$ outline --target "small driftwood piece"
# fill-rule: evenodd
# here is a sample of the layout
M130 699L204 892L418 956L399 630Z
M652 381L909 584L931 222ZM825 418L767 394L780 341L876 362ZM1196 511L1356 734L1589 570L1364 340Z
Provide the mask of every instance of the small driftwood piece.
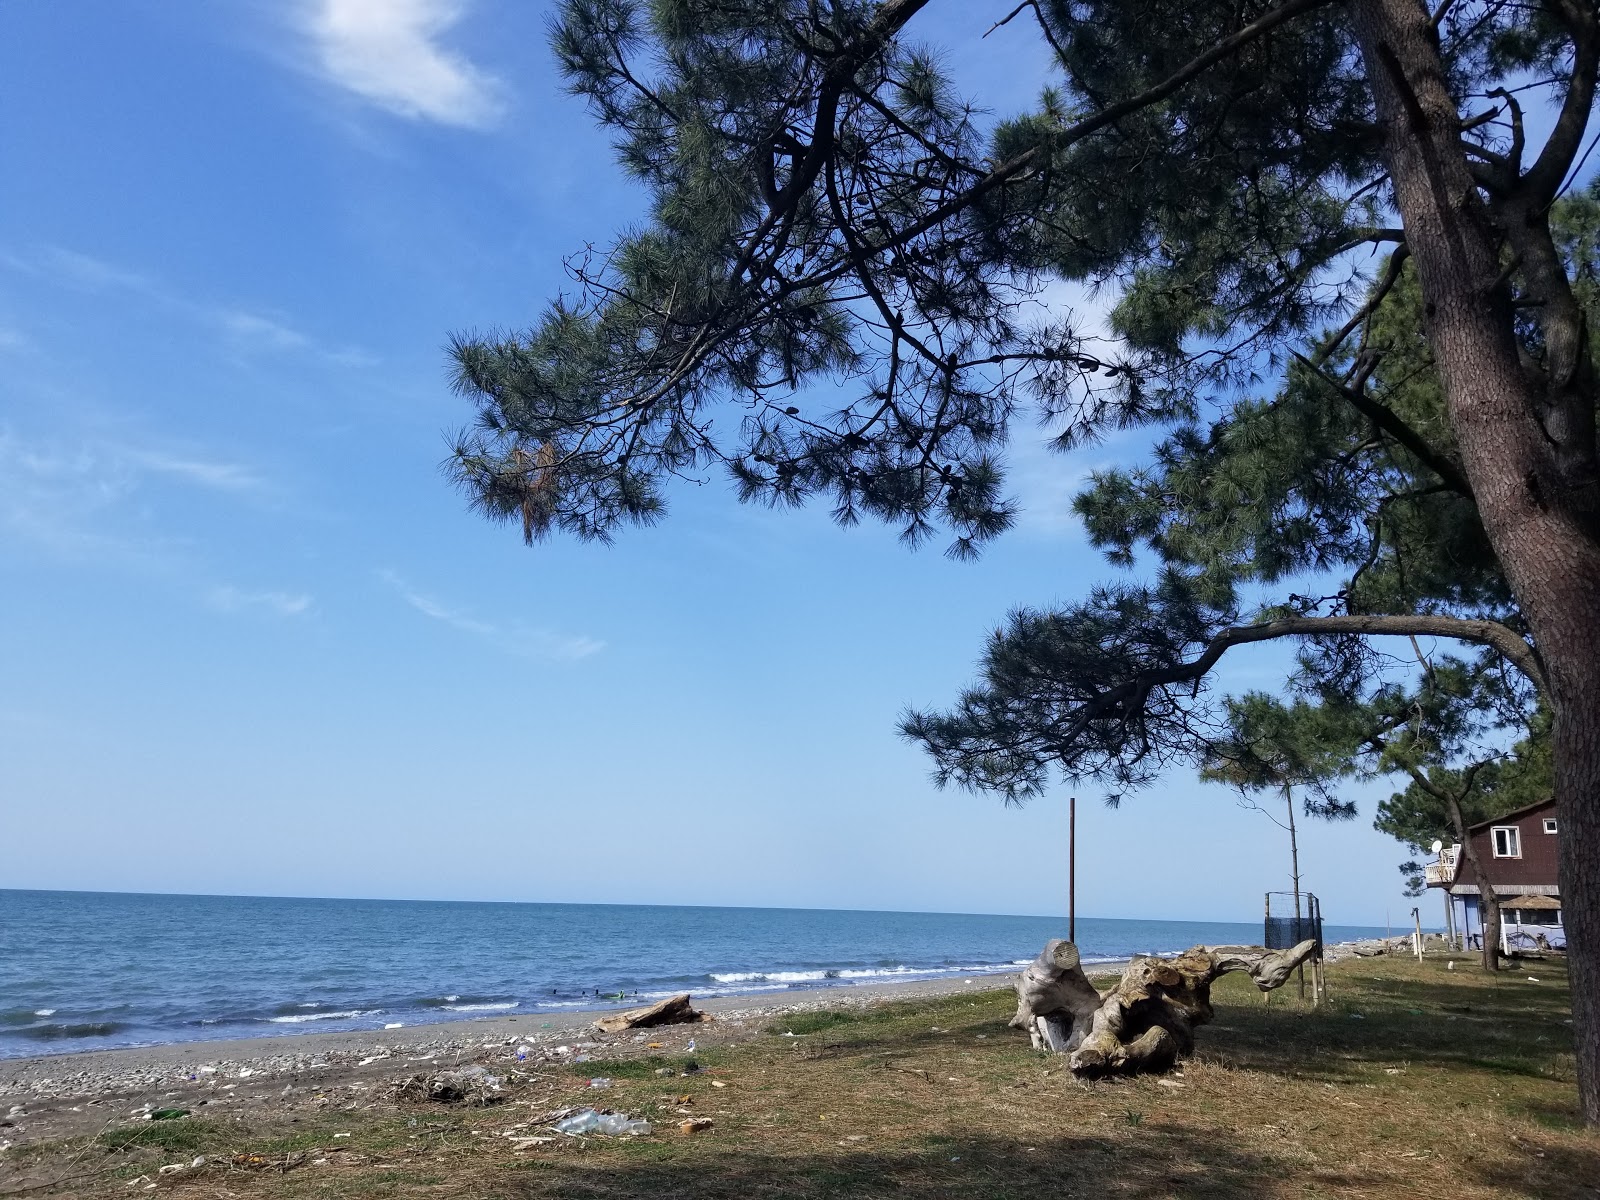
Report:
M1295 969L1313 956L1318 943L1309 939L1290 949L1275 951L1249 946L1194 947L1173 959L1139 958L1129 964L1117 986L1107 993L1092 1018L1091 1027L1071 1055L1069 1066L1076 1075L1088 1077L1165 1071L1194 1050L1194 1028L1214 1019L1209 990L1213 980L1228 972L1247 972L1263 993L1281 986Z
M665 1025L704 1022L712 1019L710 1014L692 1009L689 993L674 996L647 1007L629 1010L603 1017L593 1023L593 1027L600 1032L613 1033L634 1029Z
M1018 1010L1010 1025L1029 1032L1035 1049L1066 1053L1076 1050L1088 1031L1094 1014L1101 1005L1102 997L1081 971L1079 951L1071 941L1051 939L1037 958L1024 969L1017 980Z

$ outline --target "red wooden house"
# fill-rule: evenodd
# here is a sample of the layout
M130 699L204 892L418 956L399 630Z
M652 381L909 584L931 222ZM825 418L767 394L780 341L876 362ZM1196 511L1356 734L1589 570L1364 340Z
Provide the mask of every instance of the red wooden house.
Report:
M1549 800L1470 827L1467 833L1501 910L1505 943L1509 948L1566 945L1561 916L1557 861L1559 827L1554 800ZM1441 849L1438 860L1425 866L1426 886L1445 891L1449 923L1466 945L1480 944L1483 925L1482 899L1478 885L1459 845Z

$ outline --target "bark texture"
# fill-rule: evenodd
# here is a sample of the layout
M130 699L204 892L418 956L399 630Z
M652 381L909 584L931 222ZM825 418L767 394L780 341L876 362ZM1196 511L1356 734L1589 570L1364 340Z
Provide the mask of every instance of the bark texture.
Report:
M1453 432L1487 534L1516 596L1545 669L1554 721L1555 790L1561 824L1560 871L1571 964L1575 1047L1580 1103L1587 1122L1600 1125L1600 703L1600 483L1597 479L1593 372L1581 339L1573 335L1568 281L1548 268L1548 225L1538 226L1581 139L1593 101L1598 33L1595 5L1577 0L1552 0L1551 15L1573 31L1576 58L1562 115L1538 161L1525 170L1517 161L1501 176L1472 172L1461 142L1461 109L1450 92L1428 11L1415 0L1348 0L1347 9L1372 91L1393 193L1422 289L1425 329L1441 378ZM1549 353L1541 363L1520 363L1501 245L1544 307Z

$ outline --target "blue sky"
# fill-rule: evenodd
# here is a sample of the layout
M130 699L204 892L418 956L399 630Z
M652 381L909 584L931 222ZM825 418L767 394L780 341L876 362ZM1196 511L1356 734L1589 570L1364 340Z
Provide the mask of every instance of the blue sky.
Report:
M88 0L0 6L0 715L0 887L802 906L1048 913L1064 910L1065 791L1020 810L928 784L926 762L893 734L902 707L945 703L969 677L985 633L1011 606L1067 600L1110 571L1085 544L1068 506L1078 479L1137 445L1050 457L1024 434L1011 453L1024 521L975 565L900 549L890 529L836 529L821 510L778 514L737 505L722 478L678 490L668 522L601 548L558 541L535 548L471 516L437 469L466 406L447 391L443 344L452 330L526 324L562 282L562 256L614 232L641 208L579 104L560 93L546 50L541 6L504 0ZM1093 916L1254 920L1265 889L1287 887L1283 834L1181 773L1111 812L1080 790L1079 910ZM1401 921L1400 846L1371 830L1371 795L1356 823L1303 830L1305 879L1336 923ZM972 92L1000 114L1025 106L1040 76L1038 47L1021 25L975 40L1010 5L942 5L922 26ZM1283 652L1260 649L1229 664L1232 686L1273 686Z

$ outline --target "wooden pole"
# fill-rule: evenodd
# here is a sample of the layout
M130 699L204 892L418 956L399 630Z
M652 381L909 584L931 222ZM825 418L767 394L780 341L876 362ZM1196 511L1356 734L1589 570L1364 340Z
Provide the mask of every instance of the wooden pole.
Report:
M1271 892L1266 892L1264 898L1264 929L1263 940L1268 941L1267 932L1271 927L1271 911L1270 900ZM1264 1005L1270 1005L1270 990L1262 992Z
M1411 910L1414 920L1414 944L1416 956L1419 962L1423 962L1423 936L1420 925L1420 909L1415 907Z
M1075 928L1075 823L1076 799L1073 795L1069 800L1069 941L1076 945Z

